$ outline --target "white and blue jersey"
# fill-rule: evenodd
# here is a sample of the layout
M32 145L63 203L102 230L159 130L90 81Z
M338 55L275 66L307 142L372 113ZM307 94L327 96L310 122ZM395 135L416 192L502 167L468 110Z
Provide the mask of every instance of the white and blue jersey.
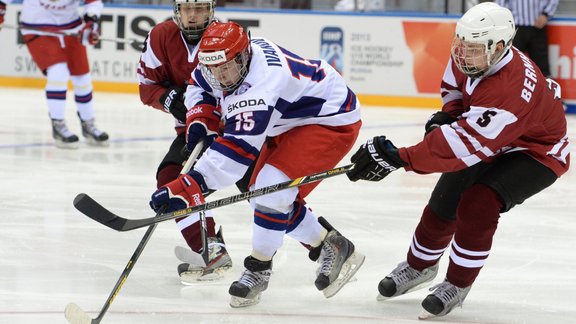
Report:
M78 29L83 23L79 11L80 4L83 4L84 10L83 14L90 14L99 17L104 4L99 0L86 0L81 2L80 0L24 0L20 19L20 23L23 28L21 31L23 35L33 34L44 35L47 34L35 29L40 29L48 31L71 30ZM9 3L14 0L3 0L4 2Z
M241 178L258 155L267 137L275 137L297 127L309 125L343 126L353 124L361 120L360 107L355 94L347 86L345 81L333 67L323 60L307 60L296 55L264 38L253 38L250 43L252 51L248 74L241 85L233 93L227 93L211 88L198 66L192 75L195 85L188 86L185 101L187 108L200 104L214 104L217 100L221 106L225 125L224 134L215 141L202 156L194 168L204 176L207 186L215 190L229 186Z

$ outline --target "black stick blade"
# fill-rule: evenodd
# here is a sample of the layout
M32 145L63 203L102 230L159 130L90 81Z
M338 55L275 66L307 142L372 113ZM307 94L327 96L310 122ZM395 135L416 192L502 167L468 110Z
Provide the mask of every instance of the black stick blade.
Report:
M119 231L125 231L124 227L126 222L126 219L120 217L105 208L93 199L88 195L84 193L79 193L75 198L73 202L75 208L85 215L94 220L106 226Z

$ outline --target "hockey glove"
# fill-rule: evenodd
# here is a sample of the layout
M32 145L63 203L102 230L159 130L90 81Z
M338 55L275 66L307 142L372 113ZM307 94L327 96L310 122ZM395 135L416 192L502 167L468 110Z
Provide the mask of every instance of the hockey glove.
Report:
M442 125L446 124L450 124L458 120L457 118L452 117L452 115L446 112L442 111L438 111L430 116L430 117L425 125L425 135L426 135L436 128L440 127Z
M157 213L165 204L167 207L165 211L166 213L175 211L204 204L205 201L203 192L207 191L206 186L202 177L198 172L192 170L189 174L181 175L175 180L170 182L153 193L150 202L150 207Z
M218 135L220 124L220 118L221 114L219 109L213 105L203 104L192 107L187 113L186 124L186 142L187 140L186 149L190 153L201 139L205 139L205 147L208 147Z
M80 29L79 34L81 41L83 45L93 45L97 44L100 38L100 32L99 19L96 15L87 13L83 16L84 26Z
M399 156L397 148L384 136L378 136L368 140L352 157L351 161L356 165L346 174L351 181L363 180L372 181L380 181L390 173L398 169L407 165Z
M160 98L160 103L163 107L164 111L170 113L179 121L183 124L186 123L186 114L187 110L184 101L184 94L185 90L179 87L174 86L168 88L164 94Z
M2 28L2 26L4 22L4 18L6 11L6 4L4 2L0 1L0 31Z

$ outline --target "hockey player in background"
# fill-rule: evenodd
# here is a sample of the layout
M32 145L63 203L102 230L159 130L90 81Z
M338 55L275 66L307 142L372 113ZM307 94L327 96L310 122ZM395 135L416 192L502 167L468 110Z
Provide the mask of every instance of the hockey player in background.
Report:
M156 211L167 203L171 211L202 204L206 193L229 186L242 177L250 165L256 160L256 165L250 182L252 190L332 168L343 158L355 142L361 125L359 105L354 94L346 85L342 77L325 61L304 59L263 38L249 39L242 27L233 22L225 23L214 22L207 28L199 45L199 65L193 73L193 84L188 86L185 98L186 106L191 107L189 114L201 116L212 110L216 100L221 103L225 125L224 133L213 142L189 173L161 188L152 195L151 204ZM281 245L285 234L312 247L309 255L311 259L320 263L315 284L328 298L336 294L361 266L365 256L356 251L352 243L311 211L303 200L319 183L315 183L298 188L293 188L254 198L250 202L254 209L252 252L244 261L245 270L239 280L230 285L231 307L242 307L258 304L262 292L267 288L272 268L272 258Z
M83 16L79 15L79 1L53 0L46 4L40 0L24 0L20 20L21 31L25 43L35 63L46 77L47 81L45 88L48 107L52 125L52 133L57 147L78 149L79 137L69 130L65 122L65 110L68 82L72 81L77 109L81 123L82 133L88 144L102 146L108 145L108 134L98 129L94 122L94 112L92 96L93 89L87 53L85 45L95 45L100 38L99 19L103 5L100 0L86 0L84 5ZM9 0L1 0L0 5L0 23L2 22L5 5L2 1L12 2Z
M393 298L419 288L432 281L437 276L439 259L451 243L449 264L444 281L430 289L432 293L423 300L421 318L447 315L454 307L462 304L489 255L500 215L551 185L569 169L569 147L566 122L560 98L560 88L556 83L546 78L529 58L512 46L515 26L511 11L489 2L473 6L457 23L449 60L441 84L443 104L442 111L433 114L426 124L426 134L423 141L413 146L397 148L384 136L378 136L367 141L352 157L355 167L347 174L352 181L363 180L380 181L391 172L400 168L422 174L442 173L417 226L406 259L379 283L379 299Z
M187 157L183 150L191 151L201 139L206 139L206 147L219 133L221 111L215 104L205 109L203 116L192 115L187 118L187 109L184 103L184 93L192 72L198 64L197 56L198 44L204 31L210 22L214 20L214 12L215 0L174 0L174 19L163 22L155 26L149 33L139 62L138 73L140 99L145 104L174 116L176 136L163 160L158 167L156 175L158 189L177 178ZM219 279L233 264L227 252L221 231L215 232L216 225L211 211L206 211L206 217L209 264L197 264L186 262L179 265L178 271L183 284ZM177 226L192 251L200 254L202 250L200 215L196 214L188 217L176 219Z

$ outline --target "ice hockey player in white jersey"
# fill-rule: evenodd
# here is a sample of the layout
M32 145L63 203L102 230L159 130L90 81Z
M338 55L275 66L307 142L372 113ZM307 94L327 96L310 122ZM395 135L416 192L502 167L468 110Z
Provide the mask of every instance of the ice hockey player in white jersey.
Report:
M77 111L81 123L82 133L88 144L103 146L108 144L108 134L96 128L94 121L94 111L92 99L93 88L88 59L85 45L95 45L100 38L99 19L103 5L100 0L85 0L83 8L83 18L79 13L80 1L58 0L45 1L39 0L24 0L20 20L20 26L24 41L35 63L47 79L45 89L49 113L52 123L52 132L57 148L78 148L79 138L69 130L64 120L68 80L72 80ZM11 2L11 0L1 0L0 5L0 16L3 16L5 5L2 1Z
M264 38L250 39L241 26L233 22L224 23L214 22L206 30L201 41L198 56L200 64L193 73L193 83L187 87L185 102L190 114L201 115L209 110L214 97L221 103L225 132L212 143L190 172L156 191L152 196L151 206L156 210L165 205L171 210L202 204L207 192L230 186L244 175L249 165L256 160L256 165L250 183L253 190L335 167L349 151L356 141L361 125L360 107L355 95L347 86L343 78L325 61L304 59ZM245 270L237 281L233 282L229 289L231 307L243 307L258 304L262 292L267 288L271 273L273 256L281 246L285 234L311 247L310 258L319 263L315 285L328 298L336 294L356 272L364 261L364 256L356 250L354 244L335 230L322 217L318 218L303 199L319 184L314 183L297 188L292 188L256 198L250 201L253 208L253 227L252 252L244 261Z

